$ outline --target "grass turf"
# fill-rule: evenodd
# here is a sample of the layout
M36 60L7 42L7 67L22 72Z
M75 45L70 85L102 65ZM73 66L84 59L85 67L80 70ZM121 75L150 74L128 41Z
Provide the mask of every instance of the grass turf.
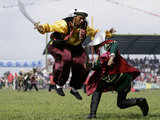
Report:
M49 92L46 90L40 90L39 92L33 91L24 92L22 91L15 91L7 89L1 89L0 92L0 120L85 120L89 112L89 108L91 99L91 96L87 96L81 91L79 92L83 95L83 100L81 101L78 100L73 97L69 92L69 90L65 90L65 92L66 96L62 97L57 95L55 91ZM134 107L127 109L119 109L116 105L116 100L117 94L115 93L110 92L103 94L99 106L97 113L97 119L95 120L160 120L160 90L147 90L143 91L134 93L129 93L128 97L146 97L148 101L150 107L149 114L147 117L143 117L141 112L139 108L138 107Z

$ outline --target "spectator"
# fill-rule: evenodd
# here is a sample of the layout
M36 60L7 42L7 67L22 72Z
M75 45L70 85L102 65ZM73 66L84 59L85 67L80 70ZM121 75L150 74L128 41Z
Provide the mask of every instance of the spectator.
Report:
M51 92L52 89L55 89L55 82L53 81L53 77L54 77L52 73L50 73L49 76L50 82L49 83L49 87L48 91Z

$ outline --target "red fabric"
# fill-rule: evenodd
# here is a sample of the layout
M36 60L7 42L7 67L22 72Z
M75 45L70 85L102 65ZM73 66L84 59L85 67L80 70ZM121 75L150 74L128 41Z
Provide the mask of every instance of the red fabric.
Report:
M91 95L96 89L101 79L100 80L101 76L102 75L98 74L98 71L92 71L90 74L90 76L89 74L85 82L86 87L86 91L87 95Z
M121 56L119 54L118 61L117 63L113 65L112 69L109 70L109 74L125 73L132 73L133 77L134 80L140 73L141 72L137 69L128 64L126 60Z
M108 70L109 74L125 73L129 73L133 76L133 80L140 74L139 70L129 65L123 57L119 56L119 62L117 64L113 65L113 67L109 69ZM87 78L85 82L87 95L89 95L93 93L96 89L100 81L103 74L103 72L102 70L100 74L99 72L101 71L97 71L93 72L91 75L90 74ZM105 90L108 91L110 90Z
M108 70L105 66L106 69L104 70L107 70L110 75L112 74L125 73L130 73L133 77L133 81L140 73L141 72L137 69L128 64L126 60L121 56L120 55L119 53L118 56L116 56L115 64L111 67ZM101 77L103 74L103 69L99 69L101 70L96 71L89 75L85 82L87 95L89 95L93 93L96 89L101 79ZM100 58L101 64L103 64L103 63L108 61L109 57L107 57L111 54L108 52L104 53L107 55L102 55ZM101 44L105 45L103 44L108 44L109 42L113 42L113 40L108 40L103 43Z
M15 73L15 77L17 80L18 76L17 73Z
M11 83L12 83L12 82L14 78L14 76L10 73L8 76L8 82Z
M36 84L37 82L37 80L35 79L37 79L35 74L34 73L31 77L31 82L32 84Z
M71 85L76 89L80 89L85 80L86 75L86 71L84 65L85 62L87 58L86 54L82 46L73 46L71 47L66 44L66 47L64 44L63 48L61 48L62 46L59 47L58 45L54 47L50 45L48 48L48 52L54 57L55 61L54 66L53 64L54 81L57 84L61 86L63 86L66 82L68 79L70 71L70 68L72 68L72 74L71 81L73 81ZM74 53L77 52L77 54Z
M51 85L55 85L55 82L53 80L54 76L52 75L49 76L50 82Z
M133 88L131 88L131 92L135 92L136 90Z
M116 62L113 66L113 68L112 66L110 70L109 68L109 74L126 73L132 73L133 77L134 80L140 73L141 72L137 69L128 64L126 60L120 55L120 51L117 57L115 62ZM108 40L104 42L103 41L102 45L108 44L114 41L115 40ZM108 55L109 52L106 52L108 57L109 53Z
M73 29L70 33L70 34L67 35L64 39L64 40L68 40L72 35L73 33Z
M103 45L108 44L115 41L116 40L107 40L103 42L101 46L105 46Z

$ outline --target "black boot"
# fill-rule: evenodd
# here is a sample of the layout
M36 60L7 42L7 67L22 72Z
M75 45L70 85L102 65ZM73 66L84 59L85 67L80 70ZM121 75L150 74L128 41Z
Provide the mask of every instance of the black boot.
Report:
M89 114L87 117L87 119L92 119L96 118L96 114Z
M137 98L137 103L141 110L143 114L143 116L147 116L148 115L149 107L146 99L144 98L139 98L138 100Z
M144 98L136 98L132 99L134 98L130 99L126 99L127 93L128 92L120 91L118 92L117 103L118 107L122 108L126 108L134 106L138 105L136 106L140 107L141 110L143 114L143 116L147 116L148 115L149 107L146 99Z
M103 92L97 91L93 93L91 102L90 107L90 113L87 117L87 119L89 119L96 118L96 114L97 110L100 100L102 93Z
M82 96L80 95L78 91L75 92L71 89L70 93L74 96L75 96L75 98L79 99L77 100L82 100Z
M117 103L118 107L122 109L134 106L136 106L140 107L141 111L142 111L143 115L144 116L148 115L149 107L147 102L145 98L133 98L129 99L125 99L121 101L117 101Z
M62 88L59 88L55 87L55 89L58 95L63 96L65 96L65 93L64 93Z
M117 106L122 109L124 109L130 107L138 105L137 104L137 99L136 98L133 98L129 99L124 99L120 101L121 100L117 101Z

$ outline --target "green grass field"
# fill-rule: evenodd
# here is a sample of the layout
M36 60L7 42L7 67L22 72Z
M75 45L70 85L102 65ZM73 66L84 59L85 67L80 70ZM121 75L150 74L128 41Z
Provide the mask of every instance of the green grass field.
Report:
M0 120L85 120L89 112L89 108L91 99L91 96L87 96L81 91L79 92L83 95L83 100L79 101L72 96L69 92L69 90L65 91L66 96L64 97L58 96L55 91L50 92L50 93L46 90L40 90L39 92L33 91L25 92L19 91L21 92L5 89L1 90L0 91ZM160 90L146 90L141 92L133 93L129 93L128 97L147 97L150 108L149 114L147 117L143 117L141 112L139 108L138 107L134 107L127 109L119 109L116 105L116 98L117 94L115 93L108 92L108 93L103 94L98 110L97 115L97 120L152 120L160 120Z

